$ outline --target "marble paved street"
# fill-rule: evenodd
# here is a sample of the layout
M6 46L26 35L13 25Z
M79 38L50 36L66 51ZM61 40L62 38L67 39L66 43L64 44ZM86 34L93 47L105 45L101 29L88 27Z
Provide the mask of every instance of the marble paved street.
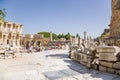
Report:
M93 70L94 69L88 69L82 65L79 64L75 62L68 58L68 51L64 50L51 50L49 51L45 51L37 53L29 53L16 54L16 58L15 59L9 58L5 60L4 59L0 59L0 80L120 80L120 76L115 75L102 72Z

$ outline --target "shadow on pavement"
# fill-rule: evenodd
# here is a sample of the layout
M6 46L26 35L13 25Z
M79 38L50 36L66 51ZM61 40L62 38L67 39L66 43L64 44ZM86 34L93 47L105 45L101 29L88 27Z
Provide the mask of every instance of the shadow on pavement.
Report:
M70 59L65 59L67 60L63 60L67 63L69 63L68 67L73 70L80 73L80 75L85 76L87 78L87 77L98 78L94 80L120 80L120 76L112 74L111 74L104 72L99 71L92 69L90 69L83 65L77 62ZM90 80L89 78L88 80ZM88 79L86 79L86 80L87 80Z
M69 65L66 65L71 69L67 71L68 70L64 70L57 72L61 74L59 75L58 73L59 77L63 76L64 73L66 75L72 73L75 71L79 73L79 74L76 75L82 75L84 77L85 75L86 79L87 80L87 77L98 78L95 80L120 80L120 76L116 75L103 72L94 70L93 69L89 69L86 67L77 62L72 60L68 58L69 54L53 54L49 55L46 55L46 57L50 57L59 59L63 59L64 62L69 63ZM50 72L44 74L48 74L52 76L54 76L48 73ZM55 78L51 78L54 79L59 78L57 77L53 77ZM54 73L56 74L56 72L51 72ZM72 70L74 71L69 71Z
M51 55L46 55L46 57L59 58L57 59L68 58L68 55L70 54L49 54Z

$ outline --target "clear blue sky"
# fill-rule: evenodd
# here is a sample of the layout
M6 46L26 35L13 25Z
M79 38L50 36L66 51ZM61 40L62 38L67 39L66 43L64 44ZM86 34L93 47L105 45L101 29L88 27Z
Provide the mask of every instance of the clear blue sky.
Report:
M57 34L62 33L66 34L66 33L70 32L71 34L75 35L78 33L82 38L83 36L83 32L86 31L89 36L96 37L100 35L103 31L105 28L109 28L108 25L110 24L111 10L111 0L0 0L0 9L5 8L7 13L6 20L14 22L23 24L23 34L29 33L34 34L41 31L51 31Z

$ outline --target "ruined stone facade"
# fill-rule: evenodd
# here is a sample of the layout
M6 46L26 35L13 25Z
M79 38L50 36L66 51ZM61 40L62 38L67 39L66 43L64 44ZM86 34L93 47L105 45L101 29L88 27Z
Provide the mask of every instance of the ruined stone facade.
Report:
M0 21L0 44L3 45L7 45L20 46L21 45L22 33L22 25L20 24L15 23L11 22L4 21Z
M112 0L112 14L111 18L110 31L110 37L112 38L116 38L116 39L120 38L120 0Z
M110 26L110 37L109 35L108 39L105 40L106 45L107 44L110 44L118 46L120 46L120 0L112 0L111 5L112 10L111 8L112 11L111 22L109 26Z
M33 34L27 34L23 37L22 41L22 45L24 45L26 47L35 46L33 47L38 46L45 46L50 42L50 38L44 38L44 35L37 34L31 35Z

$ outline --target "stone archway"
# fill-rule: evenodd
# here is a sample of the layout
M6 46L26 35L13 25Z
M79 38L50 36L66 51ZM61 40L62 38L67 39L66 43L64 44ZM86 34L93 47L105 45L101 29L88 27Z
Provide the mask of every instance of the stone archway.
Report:
M32 40L31 43L32 46L34 46L34 42L36 41Z
M36 46L41 46L42 44L42 42L40 41L36 41Z

